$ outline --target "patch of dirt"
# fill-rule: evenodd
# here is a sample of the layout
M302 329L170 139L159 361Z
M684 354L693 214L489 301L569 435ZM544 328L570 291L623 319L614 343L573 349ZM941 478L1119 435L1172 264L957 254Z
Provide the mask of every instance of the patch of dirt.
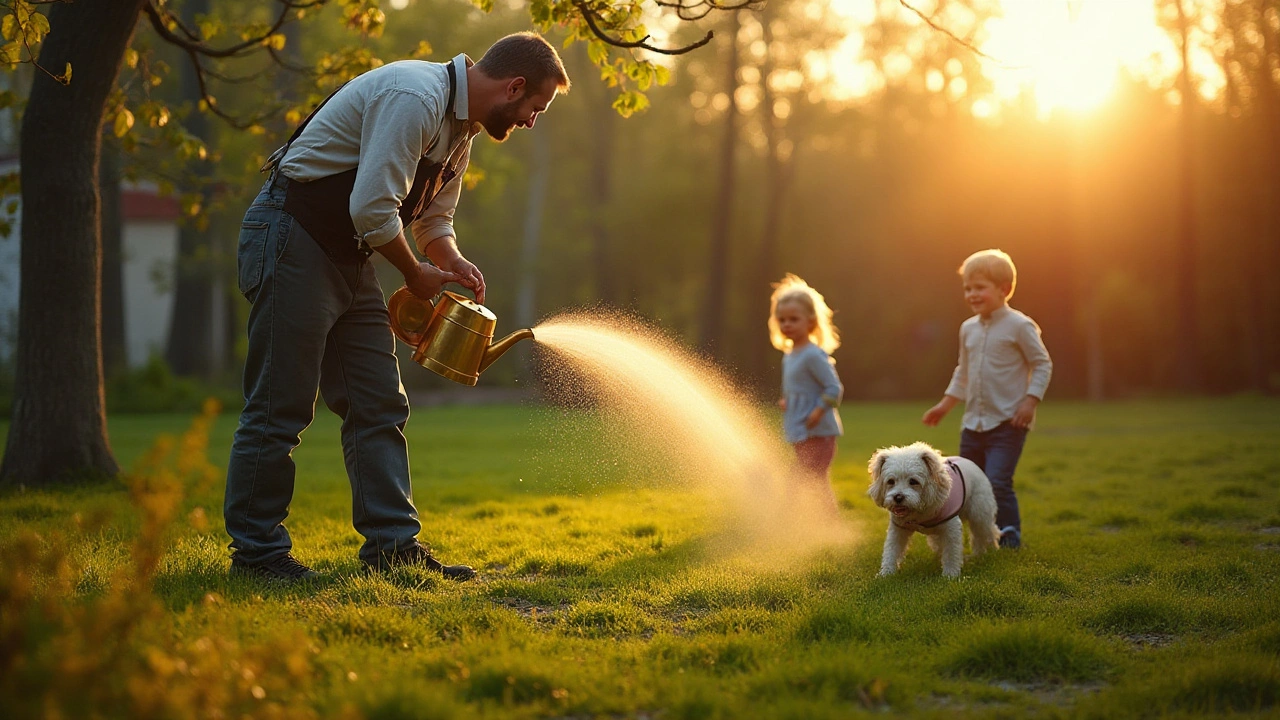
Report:
M1265 543L1260 543L1254 546L1255 551L1256 550L1267 552L1268 551L1273 552L1280 551L1280 543L1267 542Z
M520 598L510 597L505 597L493 600L493 603L514 611L523 618L530 620L536 623L544 623L553 624L558 621L557 616L568 610L572 605L567 602L561 602L555 605L539 605L531 601Z
M1140 650L1163 647L1171 644L1177 640L1177 636L1165 633L1132 633L1124 636L1125 641L1136 649Z
M1008 681L995 681L990 685L1005 692L1028 694L1038 704L1062 708L1070 707L1083 698L1098 693L1106 686L1102 683L1067 684L1046 682L1033 682L1027 683ZM931 706L952 710L969 710L977 708L991 709L996 706L1008 706L1006 702L995 700L983 700L974 702L962 697L947 695L936 695L931 698Z
M1065 684L1042 682L1023 683L1007 681L999 681L991 684L999 689L1011 692L1018 692L1030 695L1040 704L1059 706L1067 706L1075 703L1083 697L1095 694L1103 689L1104 683Z
M1260 534L1280 534L1280 527L1272 526L1269 526L1261 528L1257 531Z

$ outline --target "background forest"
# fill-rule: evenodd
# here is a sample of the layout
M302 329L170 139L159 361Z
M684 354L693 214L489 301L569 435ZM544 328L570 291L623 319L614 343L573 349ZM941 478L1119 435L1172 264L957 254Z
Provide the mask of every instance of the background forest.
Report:
M966 314L955 269L969 252L995 246L1012 253L1021 274L1013 305L1038 320L1055 361L1054 396L1110 397L1173 392L1276 391L1280 383L1280 223L1280 4L1269 0L1197 0L1109 3L948 0L922 7L937 29L896 0L772 0L764 5L684 23L655 14L649 32L670 44L685 44L715 30L711 44L680 56L647 55L670 72L669 84L648 88L647 108L624 119L612 106L618 93L601 82L582 42L563 51L575 85L530 132L518 132L504 145L477 138L469 183L456 217L460 247L485 273L501 330L524 326L569 307L616 307L639 315L713 356L764 397L774 391L780 355L769 347L764 326L770 282L789 271L803 276L828 296L846 341L835 356L851 399L921 398L941 394L956 357L956 329ZM352 39L332 5L284 28L276 59L311 71L291 73L264 59L230 77L205 78L229 122L191 111L199 94L182 52L139 29L133 43L167 80L161 85L122 82L118 108L134 108L127 122L109 108L104 182L155 181L184 201L183 257L172 278L178 302L165 360L173 372L236 388L246 305L234 288L234 245L240 216L260 184L257 166L340 77L313 73L340 63L357 72L363 57L446 59L461 51L477 58L494 38L531 26L524 2L499 3L487 13L465 0L397 0L382 5L381 32L360 36L355 52L330 53ZM1016 42L1019 5L1047 14L1060 4L1064 21L1087 27L1092 11L1124 33L1124 15L1145 12L1151 34L1127 37L1125 62L1101 64L1089 37L1032 55ZM168 6L195 24L209 18L251 19L266 10L240 0L193 0ZM143 114L153 100L172 108L187 145L155 140L162 128ZM104 351L110 378L113 366L112 285L104 283ZM501 363L480 382L496 386L519 382L528 364ZM405 362L401 373L411 390L448 385ZM1073 79L1043 84L1045 56ZM225 308L211 307L207 287L225 288ZM387 293L400 285L393 269L381 264Z

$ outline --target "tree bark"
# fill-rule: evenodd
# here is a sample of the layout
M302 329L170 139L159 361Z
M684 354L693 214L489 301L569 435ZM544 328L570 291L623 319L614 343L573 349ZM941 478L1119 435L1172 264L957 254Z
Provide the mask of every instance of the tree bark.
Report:
M22 202L20 306L13 419L0 475L0 484L38 486L74 478L113 476L119 472L107 440L101 348L101 266L100 201L97 187L101 128L106 103L144 0L98 1L51 5L48 16L51 28L40 54L41 65L59 73L70 62L74 79L65 87L37 71L24 117L20 149Z
M104 372L108 376L127 367L127 334L124 299L123 264L123 220L121 204L121 176L119 148L107 138L103 136L99 174L99 191L101 199L101 225L103 252L102 272L102 323Z
M736 97L740 61L738 34L740 23L737 11L729 11L726 36L729 46L729 54L725 87L729 100L720 150L719 169L720 178L711 235L711 241L707 263L707 287L702 309L702 345L708 352L718 357L723 336L729 257L728 249L735 193L737 136L738 132L738 107Z
M608 101L606 93L599 93L599 100L593 102L589 111L594 117L591 123L591 134L594 147L590 165L588 196L591 202L589 225L593 246L592 259L594 267L596 294L598 300L609 305L618 304L619 294L611 262L610 237L607 221L612 195L612 180L618 117Z
M780 118L775 115L774 105L776 98L769 81L774 69L772 19L771 7L767 4L761 12L762 37L767 49L761 68L762 98L761 121L765 131L767 148L764 183L764 218L754 283L750 289L753 295L748 307L759 308L758 319L753 317L751 327L764 328L764 319L768 317L770 284L778 278L778 238L789 180L789 165L782 159L781 146L785 136ZM773 349L764 340L765 334L761 332L749 342L748 369L753 381L765 387L769 386L765 376Z
M175 277L172 318L166 345L166 360L174 373L181 376L211 377L215 363L213 348L213 247L208 227L189 219L180 227ZM201 99L196 71L191 62L183 62L181 76L183 100L195 106ZM197 111L188 116L185 127L192 135L207 143L211 140L208 115ZM185 4L183 13L193 24L197 16L209 14L209 0L192 0ZM207 177L209 168L206 162L196 166L196 174Z

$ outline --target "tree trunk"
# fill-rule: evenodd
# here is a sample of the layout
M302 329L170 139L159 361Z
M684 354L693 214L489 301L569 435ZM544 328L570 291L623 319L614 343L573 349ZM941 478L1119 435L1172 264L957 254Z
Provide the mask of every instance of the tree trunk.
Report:
M766 4L760 19L763 30L762 38L766 46L765 58L761 66L762 99L761 108L761 119L766 135L766 162L764 182L764 218L755 278L749 290L754 294L748 306L760 309L752 318L751 327L761 329L749 343L748 370L753 382L768 388L770 378L766 378L770 356L774 351L765 340L764 323L768 316L770 284L778 278L778 238L789 178L789 166L783 161L781 147L785 133L774 110L775 96L769 81L774 69L773 50L772 14Z
M592 103L590 111L592 115L591 130L593 149L590 165L588 196L591 204L589 224L593 247L593 259L597 300L610 305L619 303L619 294L611 263L610 234L606 223L612 196L612 180L618 117L603 92L600 99Z
M532 135L532 153L523 236L521 246L515 319L517 328L532 328L537 319L536 293L538 276L537 267L542 225L550 181L552 158L550 134L547 130ZM521 343L517 345L518 377L521 383L530 379L532 350L531 343Z
M183 376L211 377L215 364L213 341L213 248L208 225L191 218L180 227L175 277L172 318L166 345L166 360L175 374ZM191 62L183 62L181 75L183 100L196 107L201 98L195 68ZM191 134L207 143L211 140L207 115L196 110L187 118L186 127ZM183 13L193 25L197 16L209 14L209 0L191 0L185 4ZM201 161L194 171L202 178L208 176L209 164Z
M1176 351L1179 387L1186 392L1194 392L1200 389L1200 369L1198 343L1199 334L1196 267L1196 203L1194 160L1195 143L1193 121L1195 106L1195 92L1191 82L1188 58L1188 44L1189 22L1184 10L1183 0L1176 0L1180 40L1181 68L1179 87L1182 98L1179 135L1178 218L1178 244L1176 250L1175 286L1177 325Z
M1256 317L1249 323L1256 331L1257 355L1253 383L1263 392L1277 392L1275 374L1280 373L1280 343L1276 340L1280 331L1280 308L1273 283L1266 282L1280 273L1280 170L1275 161L1280 149L1280 94L1272 69L1280 65L1280 31L1266 21L1268 8L1277 8L1276 0L1259 0L1257 17L1263 43L1263 51L1256 74L1257 114L1260 120L1257 125L1259 152L1254 154L1258 174L1255 180L1258 186L1260 219L1258 254L1251 266L1257 277Z
M101 199L101 225L103 252L102 273L102 334L104 371L108 376L127 367L126 337L126 323L124 303L123 262L123 224L120 183L121 179L119 147L105 135L102 140L99 176L99 191Z
M726 90L729 100L720 150L719 168L720 179L714 214L707 268L707 287L702 310L702 345L709 352L717 356L722 350L720 345L723 338L725 298L729 267L729 254L728 249L735 193L736 157L738 126L738 108L736 98L740 60L738 42L739 19L737 11L728 11L728 27L725 34L729 44L729 56L726 74Z
M36 73L23 121L20 152L22 197L20 309L13 419L0 475L0 484L38 486L78 477L113 476L119 471L107 439L101 349L101 248L99 195L97 185L101 127L106 103L144 0L97 1L51 5L48 16L51 28L40 54L40 63L58 73L70 62L75 75L65 88L43 73Z

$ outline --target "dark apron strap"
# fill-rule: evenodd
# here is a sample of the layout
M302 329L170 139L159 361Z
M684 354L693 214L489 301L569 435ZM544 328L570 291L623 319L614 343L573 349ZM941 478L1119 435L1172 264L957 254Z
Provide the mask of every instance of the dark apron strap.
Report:
M345 171L306 182L288 180L283 209L291 215L324 250L331 260L340 265L360 264L374 252L361 238L354 227L349 208L351 195L358 171L356 167ZM416 167L409 192L402 200L398 211L402 224L406 226L422 214L440 190L454 175L443 170L446 163L430 162L423 156ZM324 104L320 104L303 122L274 160L277 171L288 148ZM446 66L450 82L447 115L453 113L456 100L456 70L450 61Z
M305 117L282 147L273 152L264 165L259 172L266 172L275 168L282 162L292 143L299 137L316 114L350 81L343 83L326 97ZM452 87L451 89L451 100L452 98Z

